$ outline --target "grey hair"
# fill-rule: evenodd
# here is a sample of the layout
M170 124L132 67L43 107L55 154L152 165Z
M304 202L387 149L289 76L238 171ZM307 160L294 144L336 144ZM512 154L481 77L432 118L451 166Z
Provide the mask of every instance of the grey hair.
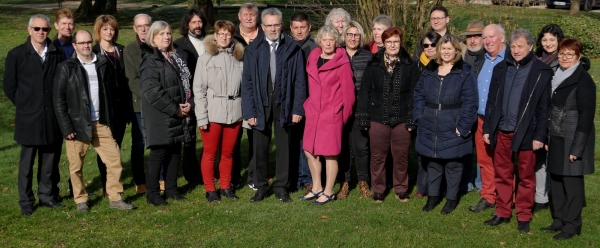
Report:
M142 13L135 15L133 19L133 21L134 23L136 19L140 17L144 16L148 18L151 23L152 21L152 19L148 14Z
M77 43L77 34L81 32L84 32L89 34L91 39L92 35L89 31L82 29L80 30L79 30L73 33L72 39L72 43Z
M340 18L344 20L348 23L352 21L350 14L345 10L341 8L335 8L331 10L327 16L325 21L325 25L332 25L332 22L334 18Z
M391 17L390 16L381 14L373 19L373 25L376 23L384 25L388 28L393 27L393 21Z
M343 29L342 38L346 37L347 30L351 28L357 28L360 35L361 40L360 41L359 46L362 47L364 43L364 35L365 37L364 31L362 27L359 23L355 21L352 21Z
M27 25L31 27L33 24L33 20L36 19L42 19L46 21L48 27L51 28L50 24L50 20L46 15L42 14L38 14L31 16Z
M499 24L490 24L485 27L489 27L487 26L495 27L504 37L506 34L506 32L504 28Z
M157 46L153 41L154 38L158 33L166 28L170 28L169 24L167 22L163 21L155 21L151 26L148 31L146 35L145 43L151 46L152 47L157 47ZM171 40L171 44L169 46L168 51L172 52L176 51L175 50L173 46L173 43Z
M343 41L337 29L334 27L330 25L326 25L322 27L319 30L315 39L315 44L320 45L321 38L325 35L330 35L335 38L336 44L338 46L343 43Z
M255 10L255 11L258 16L259 11L258 7L253 3L252 2L249 2L242 4L240 7L238 14L241 14L243 9L251 9Z
M527 43L527 45L531 46L535 44L535 40L532 34L529 30L521 28L519 28L511 32L510 39L510 43L520 38L525 38Z
M280 20L279 22L281 23L283 21L283 17L282 13L279 9L275 8L270 8L263 10L261 13L261 23L264 23L264 19L265 15L275 15L279 16Z

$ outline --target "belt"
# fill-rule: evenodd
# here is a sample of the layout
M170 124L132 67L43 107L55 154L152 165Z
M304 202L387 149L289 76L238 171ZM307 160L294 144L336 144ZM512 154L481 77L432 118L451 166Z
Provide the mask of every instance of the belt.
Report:
M227 100L234 100L236 99L241 97L239 95L235 96L231 95L213 95L213 98L227 98Z
M436 104L427 102L426 105L427 107L439 110L444 110L461 108L462 106L462 102L457 103L453 104Z

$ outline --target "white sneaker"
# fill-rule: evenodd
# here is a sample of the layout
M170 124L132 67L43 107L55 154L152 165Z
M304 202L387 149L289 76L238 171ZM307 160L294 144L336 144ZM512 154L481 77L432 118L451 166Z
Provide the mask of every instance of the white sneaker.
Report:
M253 185L255 184L248 184L248 187L254 191L255 191L259 190Z

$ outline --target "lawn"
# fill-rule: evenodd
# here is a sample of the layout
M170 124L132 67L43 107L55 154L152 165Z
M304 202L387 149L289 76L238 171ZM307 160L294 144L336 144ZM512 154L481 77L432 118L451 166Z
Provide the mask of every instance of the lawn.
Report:
M122 148L122 158L125 171L122 178L125 188L124 199L139 207L133 211L117 211L108 209L108 200L101 197L90 198L91 213L78 213L72 199L65 199L66 208L57 210L39 207L31 217L21 216L18 204L17 179L19 147L12 138L14 129L14 107L4 94L0 94L0 201L0 247L104 247L111 246L136 247L391 247L600 247L600 216L599 212L600 172L586 177L587 206L583 212L584 225L581 236L562 242L553 241L550 234L542 233L538 229L551 223L550 211L541 211L533 216L530 234L520 234L516 228L516 218L509 224L496 227L483 226L482 222L490 218L491 211L477 214L472 213L466 208L479 200L478 194L474 192L464 195L456 211L447 216L440 215L441 205L428 214L420 210L426 199L413 199L407 203L400 203L390 193L383 204L376 204L370 199L359 199L359 192L353 189L349 198L318 207L294 199L303 194L299 192L292 193L293 203L284 204L271 197L262 202L251 204L248 199L255 193L246 187L238 191L239 201L224 200L215 204L206 202L202 186L186 194L187 201L173 202L167 207L154 207L145 202L145 197L136 195L130 171L129 151L131 142L128 130ZM516 27L530 28L535 34L540 26L549 22L553 16L567 13L562 10L548 10L476 5L448 5L453 18L452 31L457 34L472 19L501 23L510 31ZM27 36L26 25L29 16L39 12L32 9L0 7L0 36L5 39L0 45L0 81L4 73L4 61L8 50L24 42ZM131 17L142 12L150 14L154 20L165 20L175 28L185 8L166 6L157 8L129 9L119 12L118 17L121 28L119 43L125 44L134 39ZM95 161L95 152L91 148L85 161L84 174L90 191L99 196L102 192ZM67 194L67 160L63 153L61 164L62 179L60 186L63 196ZM237 10L221 10L216 17L233 21L236 17ZM594 60L590 72L596 81L600 76L599 60ZM91 20L78 20L77 28L91 29ZM596 118L596 138L600 133L600 118ZM288 18L293 9L284 9L284 18ZM186 181L180 176L179 185L185 187ZM416 170L413 162L410 171L413 176ZM590 15L599 20L598 13ZM600 154L600 148L597 144L596 154ZM44 12L52 18L53 12ZM198 150L203 146L198 140Z

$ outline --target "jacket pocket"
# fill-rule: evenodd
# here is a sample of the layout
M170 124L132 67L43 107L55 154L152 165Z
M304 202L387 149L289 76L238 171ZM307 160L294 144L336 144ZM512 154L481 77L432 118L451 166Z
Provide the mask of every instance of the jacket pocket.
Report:
M333 113L331 120L332 123L336 123L344 121L343 114L344 103L342 102L338 103L333 109Z

